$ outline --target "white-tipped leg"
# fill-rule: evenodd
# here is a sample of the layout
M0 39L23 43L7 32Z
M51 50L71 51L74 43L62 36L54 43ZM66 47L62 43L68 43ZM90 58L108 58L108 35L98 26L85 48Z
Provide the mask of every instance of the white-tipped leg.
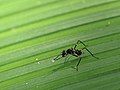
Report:
M54 63L55 61L53 58L52 62Z
M77 70L75 71L78 71L78 66L76 66L73 68Z

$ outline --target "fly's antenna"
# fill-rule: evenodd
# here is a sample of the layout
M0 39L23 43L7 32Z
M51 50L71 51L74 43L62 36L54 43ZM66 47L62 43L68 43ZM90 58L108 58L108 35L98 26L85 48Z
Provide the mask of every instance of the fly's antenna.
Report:
M61 54L57 55L53 60L52 58L52 62L56 62L55 61L60 59L61 57L62 59Z
M78 40L77 43L78 45L79 42L84 45L84 48L82 49L86 49L91 55L92 56L97 59L99 59L99 58L93 55L93 54L86 46L82 41Z

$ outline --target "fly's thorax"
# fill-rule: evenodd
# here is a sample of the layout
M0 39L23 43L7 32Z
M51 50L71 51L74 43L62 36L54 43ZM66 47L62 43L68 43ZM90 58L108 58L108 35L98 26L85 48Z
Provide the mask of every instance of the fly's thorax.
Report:
M74 52L74 50L73 49L69 49L65 52L68 54L73 54Z

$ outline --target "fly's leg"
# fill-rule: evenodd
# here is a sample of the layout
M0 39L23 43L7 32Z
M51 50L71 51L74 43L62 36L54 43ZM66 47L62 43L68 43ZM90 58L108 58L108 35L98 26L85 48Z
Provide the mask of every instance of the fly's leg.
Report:
M64 65L68 60L69 59L67 55L65 58Z
M52 61L52 62L56 62L54 61L58 60L62 58L61 54L57 55Z
M89 52L91 56L97 59L100 59L98 57L94 56L94 55L88 48L84 47L83 49L85 49Z
M93 55L93 54L86 46L82 41L78 40L77 42L78 43L76 44L81 43L85 46L84 47L83 49L85 49L89 52L91 56L97 59L99 59L99 58Z
M79 58L77 65L73 68L76 69L78 72L78 67L82 59L80 56L80 60Z

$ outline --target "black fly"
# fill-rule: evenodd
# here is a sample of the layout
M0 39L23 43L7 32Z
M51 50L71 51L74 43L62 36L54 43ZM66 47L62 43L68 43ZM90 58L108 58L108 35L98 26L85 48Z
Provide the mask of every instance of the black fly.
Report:
M75 46L66 50L64 50L61 52L62 53L57 56L52 60L53 62L60 59L60 58L65 57L69 55L76 56L74 57L79 57L79 60L75 68L73 69L76 69L78 72L78 67L82 58L81 56L83 53L82 49L83 51L84 49L88 51L91 55L92 56L97 59L100 59L98 57L94 56L92 52L88 49L87 48L86 46L82 41L78 40L76 44L74 45ZM84 48L80 49L76 49L76 48L79 43L83 44L84 46Z

